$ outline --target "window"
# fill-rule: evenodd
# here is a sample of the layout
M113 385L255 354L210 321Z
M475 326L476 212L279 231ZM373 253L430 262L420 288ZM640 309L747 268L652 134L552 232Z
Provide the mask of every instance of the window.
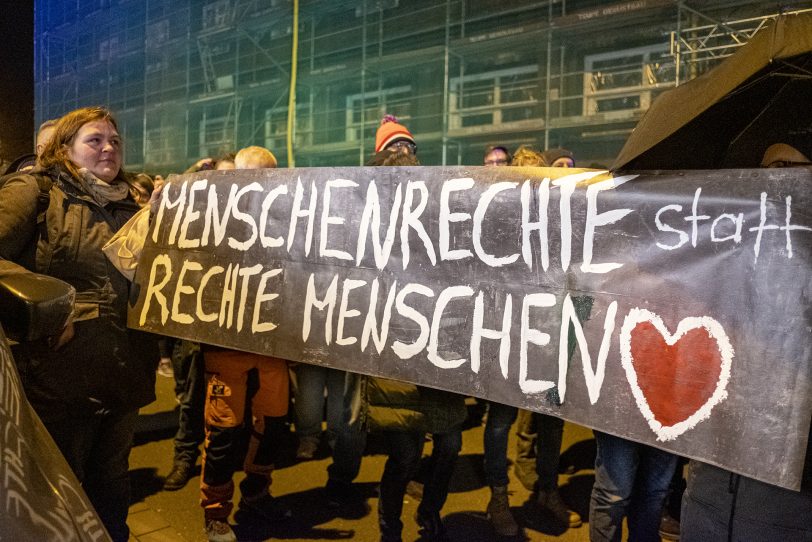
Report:
M45 54L47 57L47 67L49 76L57 76L71 72L75 69L76 55L76 50L66 45L63 40L46 35L46 49Z
M118 55L119 49L119 39L117 35L107 40L102 40L99 45L99 61L113 60Z
M202 18L202 23L203 29L214 29L226 26L231 23L231 17L232 13L230 0L218 0L208 4L203 7Z
M154 49L158 48L166 42L169 38L169 20L165 19L160 21L148 24L146 28L146 44L147 48Z
M633 110L647 109L658 89L674 86L675 74L673 59L667 56L667 44L655 45L593 55L585 57L584 88L584 115Z
M493 71L456 77L451 80L451 92L449 112L449 128L456 129L477 126L502 124L538 118L540 114L539 107L538 67L532 66Z
M411 101L412 89L409 85L369 92L350 95L346 97L346 141L359 141L364 139L367 134L374 133L383 115L388 113L395 115L401 122L407 122L411 117Z
M173 162L173 150L171 146L172 137L169 129L164 125L159 127L151 128L147 130L144 146L146 162L152 164L165 164Z
M286 152L287 144L287 121L288 111L287 107L277 107L277 108L266 110L265 117L265 142L264 146L269 149L278 156ZM296 108L297 112L297 121L295 131L295 139L294 143L296 147L306 146L312 144L312 122L308 104L297 104Z
M203 118L200 122L199 149L198 155L202 157L210 156L215 157L225 153L233 151L235 147L233 119L229 116Z

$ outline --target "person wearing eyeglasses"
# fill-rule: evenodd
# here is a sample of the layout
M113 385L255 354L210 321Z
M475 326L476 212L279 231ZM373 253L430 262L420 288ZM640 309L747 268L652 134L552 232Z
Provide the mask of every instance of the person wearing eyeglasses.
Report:
M403 523L402 518L404 498L409 484L419 469L427 434L431 434L432 448L429 472L423 485L422 496L414 518L418 526L421 539L430 542L447 542L449 538L440 513L448 497L450 480L462 445L462 427L467 415L464 397L450 392L423 387L411 383L376 377L361 377L358 383L360 399L353 404L355 411L352 419L359 420L367 431L379 433L387 444L387 458L379 486L378 519L381 542L401 542ZM412 134L391 115L386 115L376 133L375 155L366 165L412 167L421 166L415 154L416 146Z
M504 146L498 145L488 146L486 149L483 160L483 165L488 166L508 166L511 162L511 155L508 149Z
M387 114L383 118L379 127L376 133L375 150L376 155L385 151L389 151L387 155L392 153L417 155L417 146L413 136L406 126L402 125L394 115Z
M488 413L483 434L483 467L486 481L492 494L486 509L487 518L498 537L516 537L520 532L520 528L510 510L508 487L509 481L507 452L509 431L517 415L517 408L487 400ZM486 147L482 165L489 167L509 166L513 158L506 147L498 145Z

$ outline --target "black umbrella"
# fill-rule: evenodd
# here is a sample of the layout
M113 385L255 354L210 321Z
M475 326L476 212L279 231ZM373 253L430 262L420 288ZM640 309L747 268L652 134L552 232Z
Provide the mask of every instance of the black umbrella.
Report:
M809 156L812 149L812 13L783 15L758 33L735 53L707 73L659 96L635 128L613 165L613 169L701 169L758 167L763 152L771 143L782 142L791 144Z

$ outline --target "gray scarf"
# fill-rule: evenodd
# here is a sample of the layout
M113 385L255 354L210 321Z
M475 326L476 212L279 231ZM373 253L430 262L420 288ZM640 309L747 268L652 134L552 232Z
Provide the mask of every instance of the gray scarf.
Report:
M101 206L105 206L111 201L119 201L125 199L129 194L129 186L126 182L116 179L110 183L103 181L87 170L87 168L79 168L80 177L79 181L83 189Z

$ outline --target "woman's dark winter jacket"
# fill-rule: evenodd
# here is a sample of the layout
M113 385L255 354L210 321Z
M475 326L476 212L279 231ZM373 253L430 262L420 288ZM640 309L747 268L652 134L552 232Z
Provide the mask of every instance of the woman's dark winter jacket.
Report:
M374 377L365 377L360 379L360 391L361 395L359 420L371 431L412 431L434 433L444 433L454 429L459 429L466 417L466 410L463 396L449 392L425 387L409 383Z
M14 353L28 398L44 421L54 421L105 410L133 410L150 403L154 398L154 376L158 355L155 336L127 329L126 318L131 285L104 256L102 247L139 208L131 198L101 206L65 171L54 169L9 177L0 188L0 264L7 270L18 265L26 269L58 278L72 285L77 291L73 317L75 336L58 351L52 351L44 341L16 345ZM47 210L38 222L38 203L40 184L35 175L41 175L52 183L47 196Z

